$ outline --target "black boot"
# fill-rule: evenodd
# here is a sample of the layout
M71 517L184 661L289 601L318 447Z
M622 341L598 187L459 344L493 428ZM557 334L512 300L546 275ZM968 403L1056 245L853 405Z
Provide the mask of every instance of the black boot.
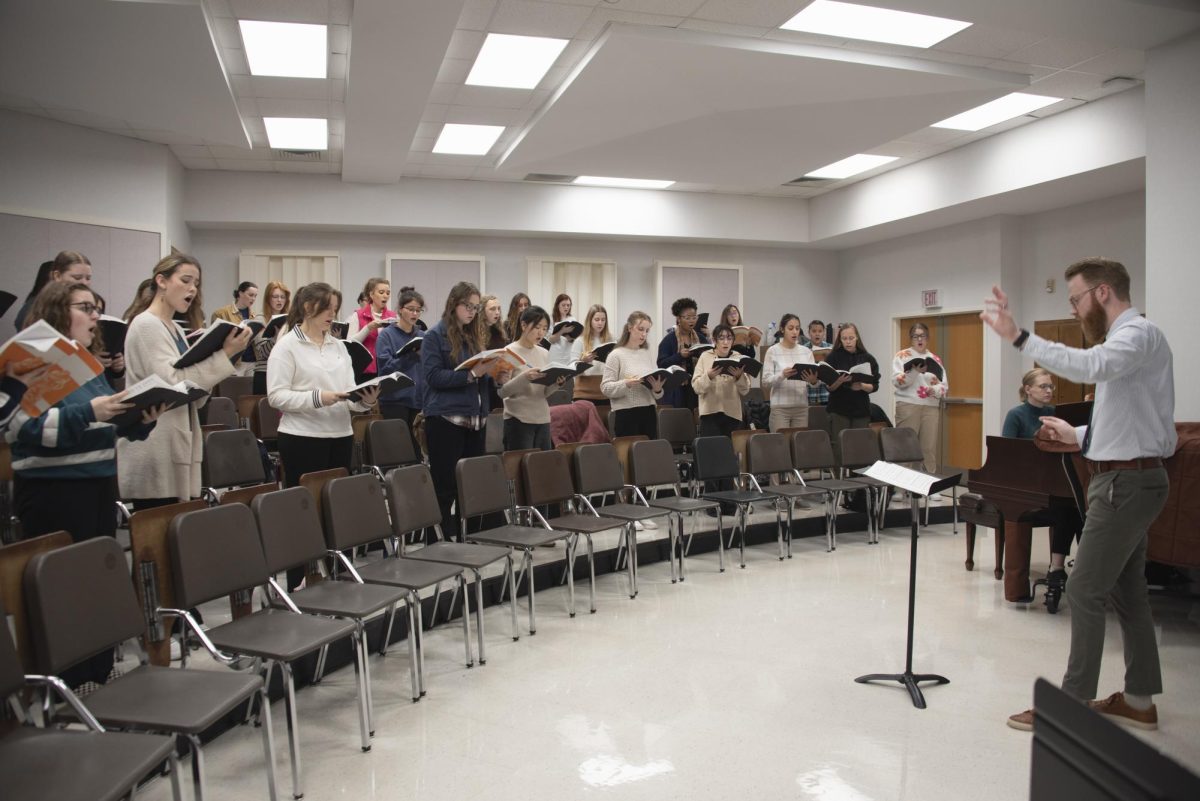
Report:
M1046 584L1045 603L1047 610L1050 614L1056 614L1064 591L1067 580L1067 572L1062 568L1049 571L1046 577Z

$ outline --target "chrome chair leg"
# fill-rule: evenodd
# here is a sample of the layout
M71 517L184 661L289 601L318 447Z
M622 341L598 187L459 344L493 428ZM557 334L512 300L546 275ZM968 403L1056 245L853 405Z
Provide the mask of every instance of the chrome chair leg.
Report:
M366 663L364 656L364 649L361 631L356 631L352 636L352 644L354 652L354 671L359 710L360 747L363 752L371 751L370 737L369 708L368 692L365 681Z
M195 801L203 801L206 794L206 787L204 775L204 762L200 739L197 735L190 734L185 737L192 755L192 772Z
M268 794L270 801L277 801L277 784L275 768L275 747L268 689L265 683L262 689L258 694L260 703L260 722L263 735L263 743L265 764L268 787Z
M410 676L412 687L412 699L415 704L425 694L423 672L423 650L421 646L422 633L420 622L420 612L419 597L415 591L410 591L405 605L409 623L409 634Z
M323 678L325 669L329 645L327 644L320 649L312 681L313 684L319 684Z
M590 612L594 614L596 610L595 572L594 555L594 543L590 534L584 534L587 544L589 571L589 584Z
M472 571L474 576L476 608L475 607L477 640L479 650L478 661L481 666L486 664L486 660L484 638L485 632L484 628L483 607L482 579L478 571ZM467 591L464 585L464 596ZM467 611L464 607L464 615Z
M279 665L284 681L286 715L293 784L293 799L303 798L302 767L299 745L298 716L296 708L294 681L291 666L285 662L280 662Z
M388 608L386 615L386 622L383 637L379 647L379 654L385 657L390 644L390 638L396 612L396 605L392 604Z
M179 773L179 768L178 759L173 749L168 758L168 768L172 791L172 797L173 801L182 801L181 783ZM130 801L134 800L134 791L130 792ZM274 801L274 795L272 795L272 801Z
M506 555L506 574L502 583L502 588L510 588L511 605L512 641L519 641L518 623L517 618L517 597L515 581L515 571L513 559L513 551L511 548Z

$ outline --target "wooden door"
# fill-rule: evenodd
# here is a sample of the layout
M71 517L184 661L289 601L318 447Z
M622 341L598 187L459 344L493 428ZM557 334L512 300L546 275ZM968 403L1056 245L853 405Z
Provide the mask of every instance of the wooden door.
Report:
M1058 342L1073 348L1087 348L1096 343L1088 342L1084 336L1081 324L1078 320L1071 318L1035 322L1034 333L1046 339ZM1086 396L1095 392L1094 384L1080 385L1055 374L1054 379L1055 389L1052 402L1056 406L1061 404L1083 402Z
M979 468L983 459L983 325L977 314L973 312L955 315L926 315L898 320L900 342L907 346L909 327L919 321L929 328L928 348L942 358L948 374L950 392L943 409L939 455L939 466L952 466L960 468Z

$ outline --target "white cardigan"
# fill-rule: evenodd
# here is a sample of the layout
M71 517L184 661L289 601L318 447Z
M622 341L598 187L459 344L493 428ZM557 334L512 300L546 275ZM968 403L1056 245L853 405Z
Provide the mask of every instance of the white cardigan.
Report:
M121 496L128 499L175 498L186 500L200 496L203 440L196 408L201 404L195 403L168 411L161 416L147 440L135 441L118 438L118 477ZM235 366L222 350L192 367L176 369L171 366L180 356L175 335L182 336L182 330L173 322L170 328L160 319L148 311L136 316L128 325L125 354L127 387L155 373L170 383L188 380L209 391L219 382L235 373Z

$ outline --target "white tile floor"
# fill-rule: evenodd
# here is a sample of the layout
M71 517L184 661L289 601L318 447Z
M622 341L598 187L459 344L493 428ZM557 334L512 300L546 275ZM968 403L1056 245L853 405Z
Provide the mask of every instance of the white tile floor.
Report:
M1070 609L1049 616L1040 602L1025 608L1003 602L1001 583L991 577L991 536L981 530L975 573L963 570L963 536L934 525L921 540L914 669L945 674L952 683L926 689L928 710L916 710L900 686L858 686L855 675L903 669L909 542L906 530L887 529L878 546L867 546L861 533L845 533L836 552L825 554L823 538L798 540L793 560L777 562L773 544L752 547L746 569L717 574L715 552L690 560L688 582L672 586L666 562L642 566L640 598L628 600L624 574L600 578L597 614L567 618L563 588L539 593L539 632L511 642L507 607L488 608L488 664L464 669L460 626L442 626L426 635L428 696L417 705L409 700L407 648L400 644L373 662L377 735L371 753L359 752L351 669L343 669L299 693L307 799L406 799L503 801L507 799L814 799L834 801L1025 798L1028 793L1031 736L1005 727L1005 716L1029 706L1035 677L1060 678L1067 654ZM1166 689L1159 702L1161 731L1140 736L1200 772L1200 602L1159 596L1154 599ZM205 749L211 797L230 800L266 798L259 733L247 726L225 733ZM1121 639L1114 618L1106 645L1101 695L1121 688ZM281 799L291 791L282 705L274 704ZM168 786L160 779L138 797L168 799Z

